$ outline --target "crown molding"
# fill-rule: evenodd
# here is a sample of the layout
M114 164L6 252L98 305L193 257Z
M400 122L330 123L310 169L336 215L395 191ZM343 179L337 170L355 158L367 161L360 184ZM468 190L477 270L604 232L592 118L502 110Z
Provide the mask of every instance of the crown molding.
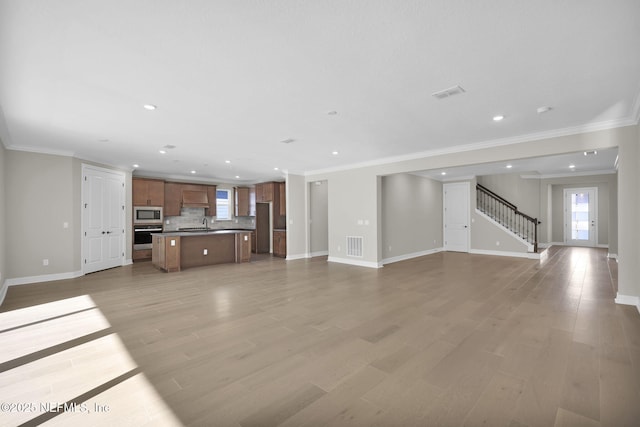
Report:
M520 175L520 178L525 179L537 179L560 178L580 176L587 176L606 175L615 174L617 170L611 169L609 170L598 170L590 171L570 172L554 174L532 175Z
M44 154L61 156L70 157L76 157L74 152L71 151L57 150L46 148L39 147L23 146L10 145L5 147L8 150L26 152L34 153L39 154Z
M566 136L577 135L635 125L637 121L632 118L624 118L593 123L553 130L522 135L514 137L504 138L437 149L390 157L329 168L309 171L305 172L305 176L310 176L367 167L385 165L394 163L444 155L486 149L529 142Z

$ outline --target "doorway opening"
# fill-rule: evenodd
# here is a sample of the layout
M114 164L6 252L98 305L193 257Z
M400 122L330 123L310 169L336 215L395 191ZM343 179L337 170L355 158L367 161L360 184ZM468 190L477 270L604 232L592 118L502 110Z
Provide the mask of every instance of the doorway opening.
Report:
M569 245L594 247L598 245L597 238L598 231L597 220L597 187L590 187L588 188L573 188L564 190L564 209L565 215L564 242Z

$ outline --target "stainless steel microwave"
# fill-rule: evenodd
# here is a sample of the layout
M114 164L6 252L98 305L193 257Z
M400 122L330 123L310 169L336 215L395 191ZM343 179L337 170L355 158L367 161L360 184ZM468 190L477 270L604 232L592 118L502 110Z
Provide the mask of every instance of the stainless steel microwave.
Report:
M134 207L133 220L134 224L162 224L163 218L163 207L156 207L142 206L140 207Z

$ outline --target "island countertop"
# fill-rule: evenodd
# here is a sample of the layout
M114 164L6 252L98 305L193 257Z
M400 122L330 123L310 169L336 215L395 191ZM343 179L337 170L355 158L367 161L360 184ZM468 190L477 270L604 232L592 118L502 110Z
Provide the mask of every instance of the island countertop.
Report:
M152 262L154 266L167 272L179 271L185 268L226 263L236 263L249 262L251 258L251 230L195 230L187 231L152 233Z

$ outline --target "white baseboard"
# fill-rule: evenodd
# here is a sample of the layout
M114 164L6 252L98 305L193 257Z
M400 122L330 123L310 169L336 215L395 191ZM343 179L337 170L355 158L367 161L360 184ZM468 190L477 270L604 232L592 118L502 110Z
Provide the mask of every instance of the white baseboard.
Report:
M639 313L640 313L640 297L636 296L632 296L624 295L618 293L615 299L616 304L627 305L631 305L636 307Z
M378 262L374 262L362 261L355 260L343 258L333 257L329 256L327 261L332 262L346 264L356 266L372 268L379 268L383 267L382 263Z
M388 258L382 260L382 264L384 265L397 262L415 258L441 252L445 249L441 247L440 248L436 248L407 254Z
M308 258L307 254L295 254L291 255L287 254L286 259L288 261L293 260L304 259Z
M13 286L34 283L53 281L70 279L79 277L83 275L82 271L77 271L75 272L71 272L54 274L34 276L23 277L6 279L6 284L9 286Z
M522 258L533 259L540 260L540 253L532 253L499 251L487 250L475 249L471 249L468 253L474 254L489 255L496 256L515 257Z
M573 245L563 242L553 242L549 244L555 246L565 246L584 247L591 247L589 246L583 245L585 246L579 245ZM608 249L610 245L606 244L596 244L595 248L603 248Z
M126 259L123 264L123 266L126 265L131 265L133 264L133 260L131 259Z
M312 252L308 254L309 259L310 258L322 256L328 256L330 252L326 251L318 251L316 252Z

